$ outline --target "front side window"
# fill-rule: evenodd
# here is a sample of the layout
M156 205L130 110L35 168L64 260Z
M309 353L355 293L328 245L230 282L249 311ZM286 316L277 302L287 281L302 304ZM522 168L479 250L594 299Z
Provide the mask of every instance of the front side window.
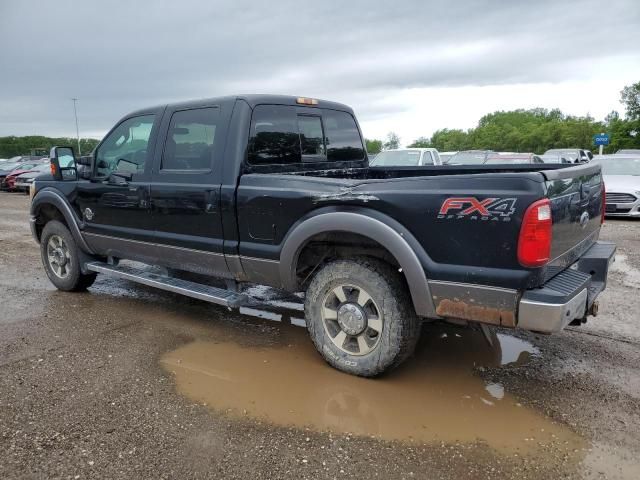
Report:
M212 164L216 129L219 116L219 109L211 107L174 112L171 118L164 149L161 170L194 170L198 171L209 170Z
M148 146L155 115L145 115L125 120L108 135L97 149L95 158L96 176L107 176L114 171L137 173L143 173L147 159Z

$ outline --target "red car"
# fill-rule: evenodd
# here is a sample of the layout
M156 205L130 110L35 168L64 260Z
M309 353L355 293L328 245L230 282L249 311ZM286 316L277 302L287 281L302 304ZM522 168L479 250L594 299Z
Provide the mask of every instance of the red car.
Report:
M6 175L4 179L2 179L1 189L11 191L15 189L15 185L16 177L21 174L30 172L35 170L33 169L41 166L43 162L39 161L40 162L30 162L21 164L17 166Z

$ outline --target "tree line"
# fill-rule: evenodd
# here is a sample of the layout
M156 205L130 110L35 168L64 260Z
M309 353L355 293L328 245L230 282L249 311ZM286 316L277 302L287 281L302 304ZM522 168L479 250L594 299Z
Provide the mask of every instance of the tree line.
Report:
M610 136L610 145L604 148L604 153L613 153L620 149L640 149L640 82L625 87L620 93L620 101L625 107L625 119L617 111L613 111L602 121L597 121L591 116L576 116L566 115L558 109L549 109L540 108L493 112L482 117L476 127L467 130L446 128L437 130L429 137L421 137L412 142L409 147L429 147L444 151L455 151L475 149L501 151L533 152L540 153L552 148L566 148L573 147L595 149L593 142L593 135L607 132ZM0 137L0 158L9 158L19 155L28 155L32 149L49 149L55 145L73 146L77 150L77 140L69 137L54 138L42 136ZM400 148L400 138L396 133L390 132L385 140L375 139L366 139L367 152L374 154L386 150ZM100 141L95 139L86 138L80 140L80 147L83 154L89 154Z
M43 136L7 136L5 137L0 137L0 158L9 158L22 155L29 155L32 150L44 150L48 153L51 147L56 146L72 146L77 156L78 143L76 138L64 137L60 137L56 138ZM81 138L80 143L81 154L85 155L91 152L100 141L96 139L86 138Z
M597 121L591 116L576 116L566 115L558 109L537 108L508 111L498 111L483 116L476 127L467 130L446 128L437 130L429 137L421 137L412 142L408 147L435 148L440 151L483 150L529 152L541 153L552 148L583 148L595 150L593 143L593 135L607 132L610 136L610 145L604 148L604 153L614 153L620 149L640 149L640 81L621 90L621 103L625 106L626 114L624 120L617 111L613 111L602 121ZM385 140L366 139L369 153L376 153L386 149L398 148L400 138L391 131Z

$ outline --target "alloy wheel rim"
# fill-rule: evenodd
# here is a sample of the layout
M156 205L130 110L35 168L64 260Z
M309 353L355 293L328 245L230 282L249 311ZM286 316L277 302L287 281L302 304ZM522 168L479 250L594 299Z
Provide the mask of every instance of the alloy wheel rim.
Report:
M339 284L328 291L323 299L321 315L325 331L334 345L347 354L359 356L368 354L376 348L381 338L384 324L383 315L381 310L371 296L363 287L347 284Z
M70 273L71 256L69 248L63 238L58 235L52 235L47 242L47 260L52 271L58 278L63 279L67 278Z

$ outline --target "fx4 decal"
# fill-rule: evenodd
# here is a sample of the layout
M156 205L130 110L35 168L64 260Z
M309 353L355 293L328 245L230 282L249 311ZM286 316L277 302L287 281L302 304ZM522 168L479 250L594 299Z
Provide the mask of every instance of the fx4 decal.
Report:
M451 219L458 220L462 219L486 221L500 221L507 222L511 221L511 217L515 211L516 198L492 198L478 199L474 197L449 197L443 202L437 216L438 219Z

